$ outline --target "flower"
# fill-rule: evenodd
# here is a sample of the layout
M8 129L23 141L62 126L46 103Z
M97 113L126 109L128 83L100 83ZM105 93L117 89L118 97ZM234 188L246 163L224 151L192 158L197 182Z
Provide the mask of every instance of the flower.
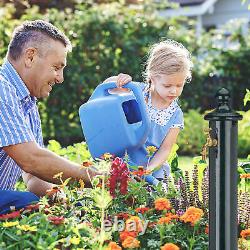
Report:
M78 190L83 190L85 185L83 180L81 179L79 179L80 188L79 186Z
M4 222L2 226L6 228L8 227L12 227L20 224L19 223L18 221L13 221L15 222Z
M64 217L62 216L51 216L49 217L48 218L49 222L50 221L55 225L59 225L64 223Z
M124 230L126 231L120 232L120 239L122 242L128 237L133 237L133 238L137 237L137 232L135 231L128 231Z
M118 246L116 242L110 242L109 245L104 249L107 250L122 250L122 249L119 245Z
M78 245L80 242L80 238L79 238L75 236L71 238L70 239L70 243L74 245Z
M109 183L110 194L114 197L115 197L115 191L118 186L120 190L120 193L124 195L125 194L127 193L128 182L129 176L129 171L126 163L124 163L122 159L118 157L116 157L112 163L110 172Z
M40 205L39 204L39 203L35 204L31 204L25 207L24 210L27 211L31 211L38 210Z
M154 203L155 205L155 209L158 210L167 210L171 209L171 205L168 199L164 198L159 198L157 199L156 199Z
M119 218L125 219L125 220L129 218L130 215L127 213L126 213L120 212L122 213L118 213L116 216Z
M63 174L63 172L60 172L56 174L52 177L55 179L57 179L60 178L58 179L62 178Z
M242 174L241 173L240 178L248 178L246 179L250 178L250 173L245 173L247 174Z
M209 234L209 226L206 226L205 231L206 234Z
M109 153L104 153L101 157L101 159L108 160L110 160L114 158L114 155Z
M149 210L149 208L145 207L138 207L140 208L136 208L135 210L138 214L139 213L143 214Z
M147 175L151 173L151 171L149 170L144 170L144 167L142 166L138 166L138 170L136 171L132 171L131 173L132 175L136 175L140 177L144 176L142 175Z
M164 250L179 250L180 248L174 244L172 243L167 243L159 249Z
M3 219L11 219L20 217L20 211L15 211L13 212L1 215L0 216L0 220Z
M152 156L157 150L158 149L154 146L148 146L147 145L146 150L149 156Z
M37 227L35 226L30 226L26 224L24 225L17 225L17 229L18 228L24 231L29 231L33 232L37 231Z
M81 168L87 168L91 166L93 166L93 162L89 161L83 161L82 164Z
M240 234L242 238L245 238L250 237L250 228L249 228L245 230L242 230Z
M46 191L46 195L48 195L50 197L54 195L55 194L60 191L60 188L57 186L53 186L51 189L47 190Z
M136 238L129 236L122 242L122 246L125 248L138 248L140 245L140 240L139 242Z
M186 211L180 218L180 220L184 221L185 223L190 222L193 227L194 225L194 224L200 220L204 213L203 212L201 209L193 207L189 207Z
M137 216L132 216L127 220L126 221L126 228L128 231L132 231L141 232L142 230L142 223L141 219Z
M167 213L165 217L163 217L158 220L158 224L167 224L173 219L177 219L178 217L178 215L175 215L171 213Z

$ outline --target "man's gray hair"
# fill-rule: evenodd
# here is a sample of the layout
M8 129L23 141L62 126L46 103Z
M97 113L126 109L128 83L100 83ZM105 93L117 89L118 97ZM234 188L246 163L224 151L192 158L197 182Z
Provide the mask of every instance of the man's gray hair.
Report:
M62 32L50 23L42 20L36 20L34 21L26 21L21 25L16 28L13 33L13 36L10 42L8 49L8 55L15 61L21 57L23 51L28 44L33 46L37 44L38 46L48 41L48 37L54 40L59 41L71 52L72 47L71 43L67 36Z

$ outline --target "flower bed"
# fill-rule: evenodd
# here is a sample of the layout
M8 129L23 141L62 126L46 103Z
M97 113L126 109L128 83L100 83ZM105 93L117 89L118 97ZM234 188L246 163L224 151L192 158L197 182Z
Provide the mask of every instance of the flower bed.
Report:
M175 174L173 179L165 178L165 186L168 190L167 194L160 185L156 187L149 186L143 179L144 170L140 168L130 173L125 162L118 158L113 159L111 155L106 154L103 159L92 163L104 174L92 181L93 189L84 188L84 183L81 181L73 183L68 179L48 192L47 196L42 198L38 204L28 206L24 209L0 216L0 249L103 249L107 250L116 249L159 249L163 250L192 249L208 249L208 177L206 165L202 162L196 161L192 175L186 171L183 177L181 173ZM245 185L239 194L239 249L249 249L250 225L250 195ZM77 144L69 149L65 155L69 158L80 161L85 160L83 168L93 164L88 161L89 153ZM249 176L244 174L241 180L246 184ZM204 169L202 178L199 178L200 169ZM62 173L58 173L55 178L62 179ZM62 149L56 148L57 153L62 154Z

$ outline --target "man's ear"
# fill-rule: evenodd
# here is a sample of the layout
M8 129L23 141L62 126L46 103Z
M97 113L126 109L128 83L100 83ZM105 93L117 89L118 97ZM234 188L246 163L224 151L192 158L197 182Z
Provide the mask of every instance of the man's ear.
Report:
M34 63L35 60L38 53L37 49L33 47L29 47L25 49L24 54L24 58L25 66L29 68L31 68Z

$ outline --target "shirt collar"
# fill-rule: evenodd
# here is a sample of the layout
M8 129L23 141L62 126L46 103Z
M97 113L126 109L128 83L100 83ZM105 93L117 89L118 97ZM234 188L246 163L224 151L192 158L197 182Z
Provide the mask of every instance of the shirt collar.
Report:
M13 66L6 58L2 66L2 70L9 80L9 81L16 89L19 100L21 100L30 95L30 92L25 84Z

